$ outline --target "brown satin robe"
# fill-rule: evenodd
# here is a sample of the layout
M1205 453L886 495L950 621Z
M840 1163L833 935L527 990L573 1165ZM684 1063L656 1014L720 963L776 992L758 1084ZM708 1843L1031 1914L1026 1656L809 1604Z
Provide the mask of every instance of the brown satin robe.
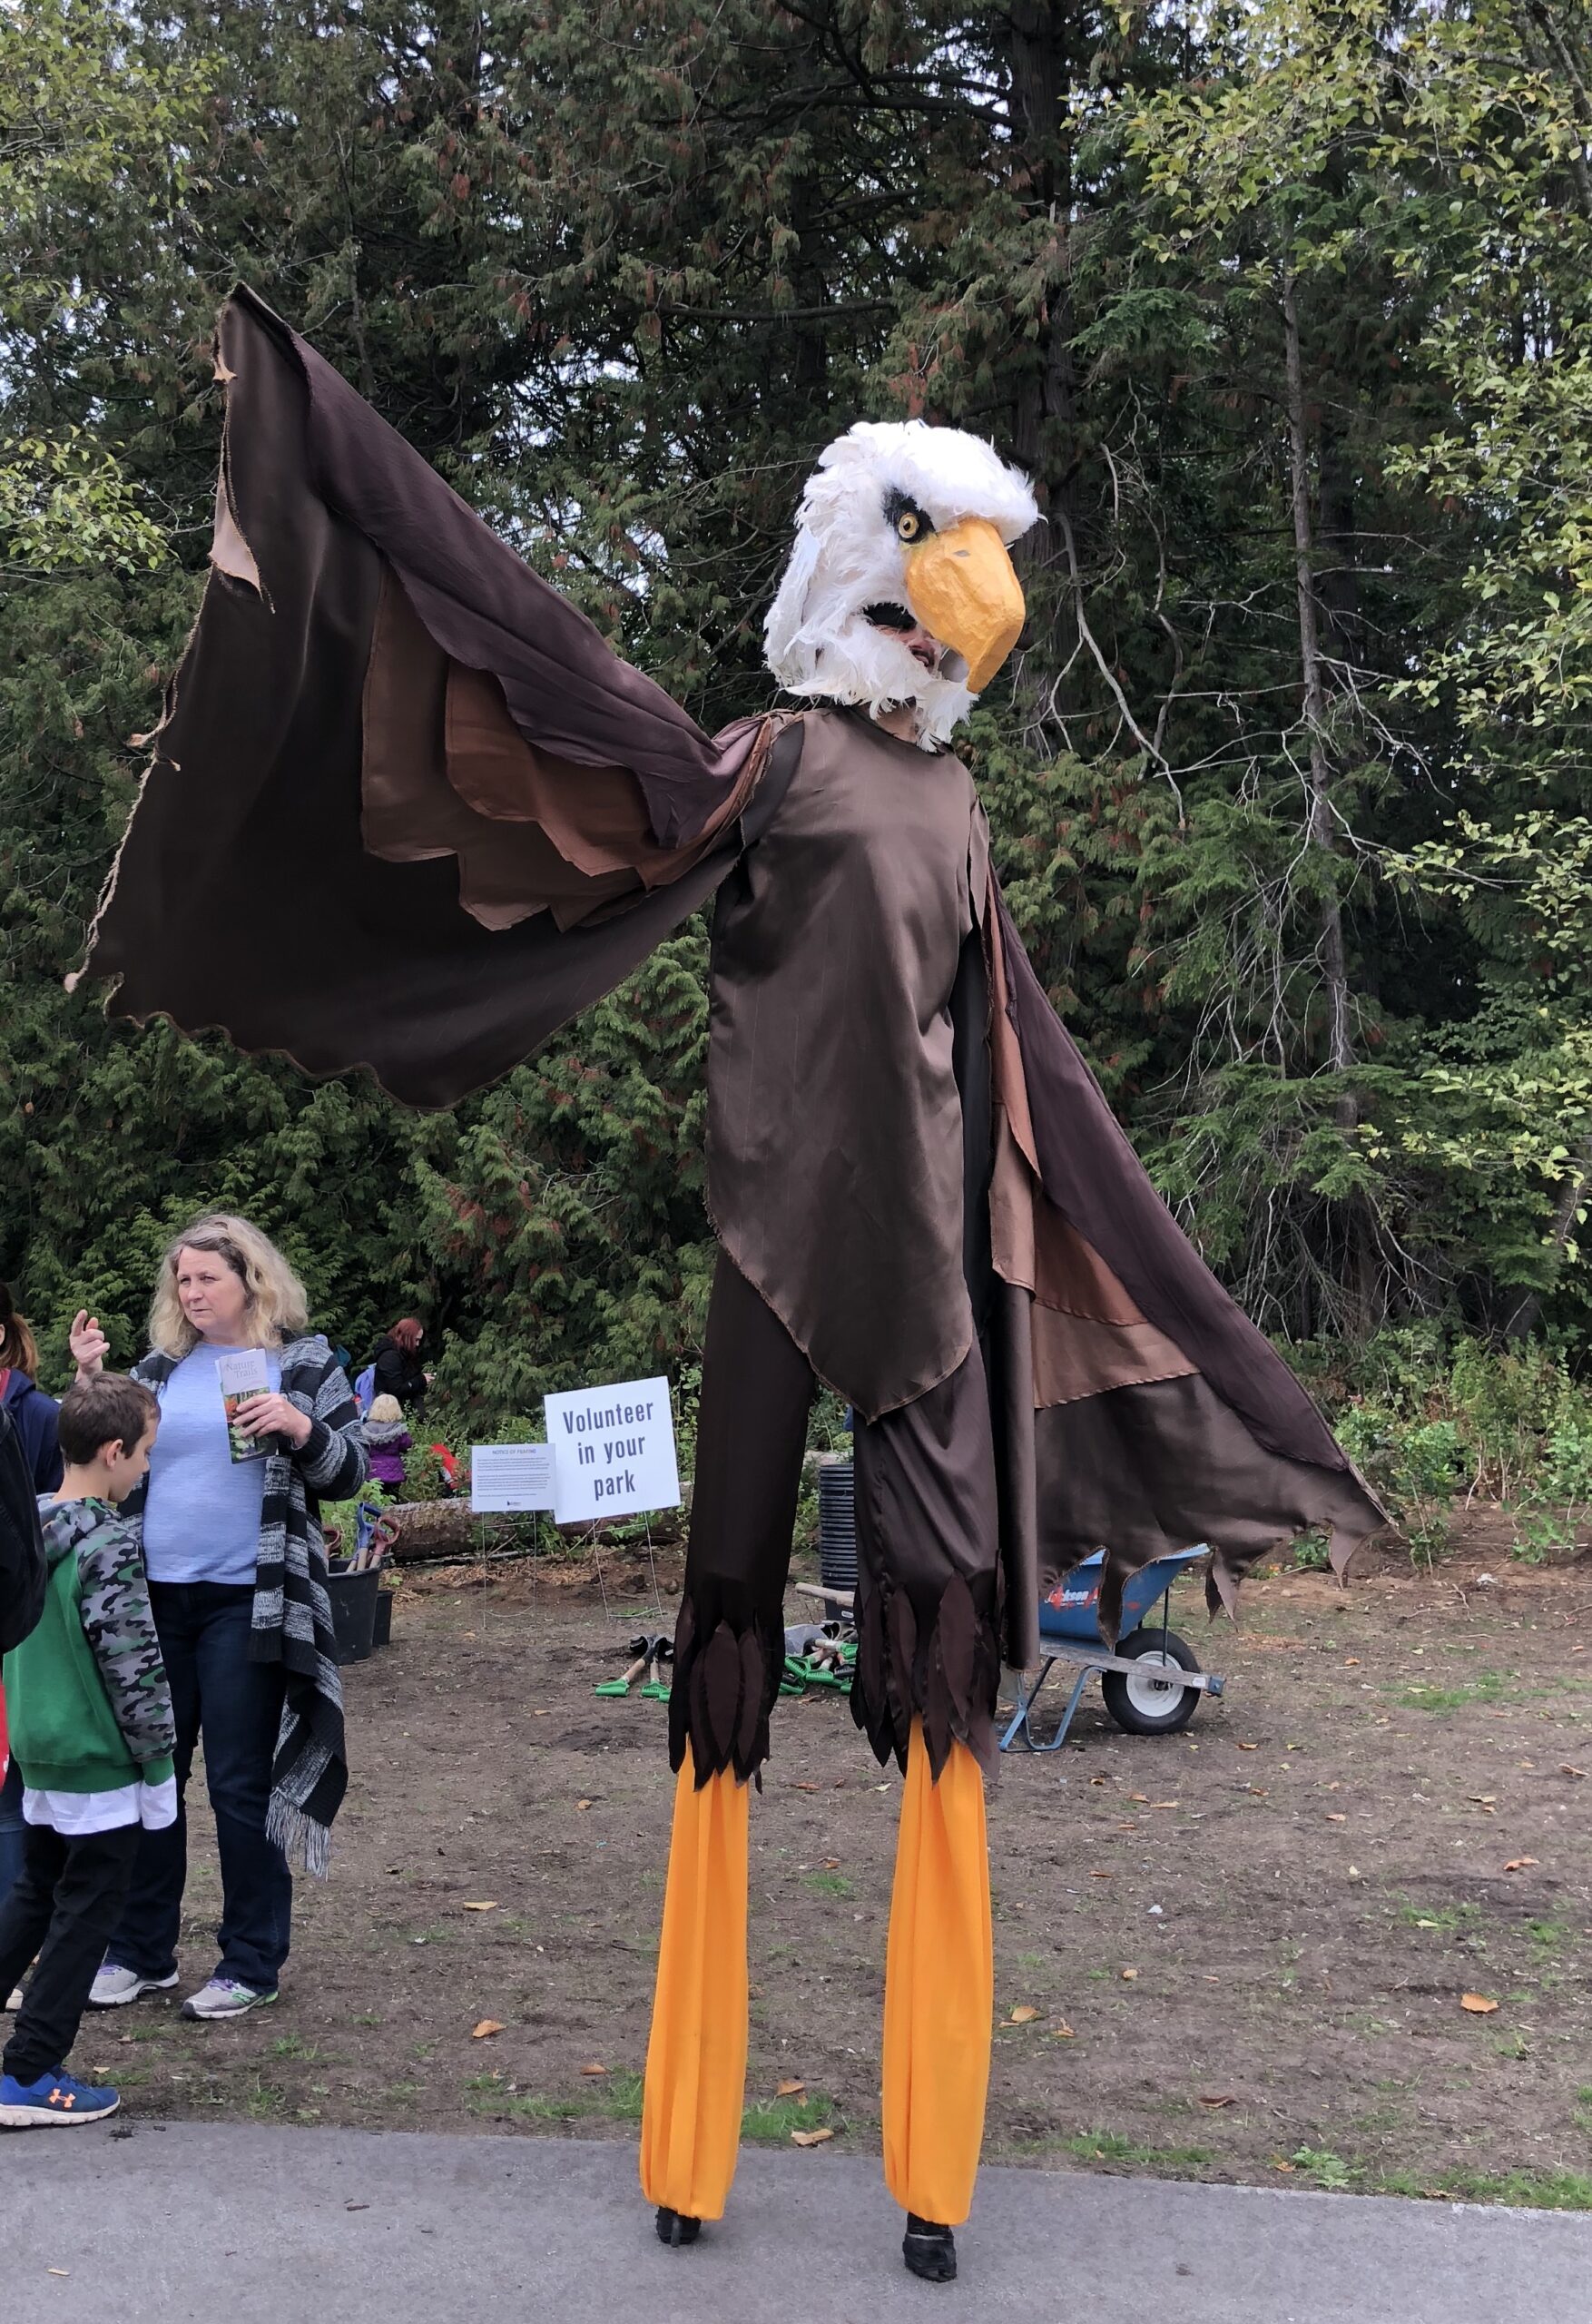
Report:
M858 715L825 710L805 714L801 763L771 824L718 893L710 986L708 1200L715 1229L734 1264L773 1308L817 1374L868 1419L912 1400L947 1376L967 1354L974 1330L962 1260L962 1112L953 1059L949 1002L988 859L982 816L968 772L952 753L928 754Z
M782 1657L782 1604L808 1406L818 1378L854 1406L860 1650L852 1709L880 1757L905 1757L913 1709L921 1709L934 1773L957 1738L990 1764L1000 1659L1002 1537L997 1423L979 1330L988 1324L988 1074L968 1089L968 1059L988 1048L988 995L980 978L959 1049L954 1000L980 950L975 920L987 905L988 838L970 775L950 753L926 753L861 716L832 709L803 715L801 759L766 829L718 892L710 975L708 1199L724 1251L708 1325L690 1551L676 1649L672 1745L679 1766L688 1734L699 1782L727 1763L749 1774L764 1756ZM970 1207L987 1263L968 1266L965 1220ZM970 1173L967 1125L983 1110Z

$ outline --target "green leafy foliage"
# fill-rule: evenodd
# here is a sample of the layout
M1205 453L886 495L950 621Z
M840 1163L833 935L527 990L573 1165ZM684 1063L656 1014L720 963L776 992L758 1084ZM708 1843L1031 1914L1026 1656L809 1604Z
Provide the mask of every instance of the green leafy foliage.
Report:
M1503 1503L1515 1512L1515 1557L1538 1564L1578 1545L1592 1521L1592 1389L1578 1376L1565 1349L1533 1344L1490 1350L1475 1338L1430 1323L1386 1328L1357 1348L1337 1342L1293 1348L1293 1361L1325 1404L1341 1443L1364 1472L1401 1528L1413 1555L1429 1562L1447 1547L1458 1502L1478 1498ZM1325 1562L1310 1549L1295 1561L1306 1565Z
M443 1118L408 1117L356 1076L312 1088L280 1061L103 1020L93 992L65 992L198 598L222 411L206 343L215 303L240 274L303 329L485 515L710 725L770 702L758 626L814 452L852 417L913 414L978 428L1032 472L1047 522L1020 551L1031 615L1023 650L968 733L1009 901L1038 970L1174 1211L1239 1297L1311 1369L1361 1370L1356 1441L1435 1548L1447 1501L1483 1470L1517 1499L1545 1462L1576 1500L1577 1385L1592 1283L1580 1226L1592 1166L1592 828L1587 822L1592 54L1585 0L1476 0L1442 11L1274 0L1209 15L820 0L798 10L657 0L215 8L179 0L153 17L101 0L37 0L0 15L0 1269L16 1280L58 1380L71 1312L92 1303L132 1356L161 1240L190 1211L224 1201L279 1235L356 1364L397 1313L426 1318L439 1435L486 1437L563 1384L665 1369L690 1389L714 1256L703 1196L705 929L693 926L502 1086Z

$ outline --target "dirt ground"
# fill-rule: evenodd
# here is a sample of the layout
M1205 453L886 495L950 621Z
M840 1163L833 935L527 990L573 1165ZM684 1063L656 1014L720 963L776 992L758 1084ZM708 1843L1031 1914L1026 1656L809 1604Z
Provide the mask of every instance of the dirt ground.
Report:
M1130 1738L1109 1723L1093 1688L1064 1752L1007 1758L990 1807L997 2011L986 2155L1013 2162L1592 2206L1592 1562L1545 1572L1509 1563L1506 1533L1482 1515L1433 1575L1391 1558L1350 1587L1286 1570L1246 1590L1240 1629L1210 1628L1192 1589L1174 1600L1174 1620L1229 1685L1177 1738ZM353 1777L329 1882L300 1883L293 1953L277 2008L230 2027L186 2025L165 2000L90 2019L75 2054L124 2088L130 2114L634 2137L672 1797L661 1702L594 1697L635 1630L673 1628L672 1591L610 1557L600 1586L527 1568L435 1571L402 1588L390 1649L347 1672ZM784 1701L752 1830L752 2010L747 2135L785 2143L794 2129L827 2125L854 2152L878 2148L878 2035L899 1777L875 1767L840 1696ZM211 1972L218 1891L212 1838L200 1812L183 1942L184 1990Z

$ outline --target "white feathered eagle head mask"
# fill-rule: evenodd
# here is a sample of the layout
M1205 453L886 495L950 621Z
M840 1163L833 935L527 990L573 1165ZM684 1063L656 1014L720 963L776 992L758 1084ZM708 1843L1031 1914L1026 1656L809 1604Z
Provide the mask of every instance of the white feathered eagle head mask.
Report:
M1028 482L982 440L963 431L914 422L856 424L825 449L802 497L793 551L763 625L767 665L782 687L792 694L868 706L874 713L910 702L917 706L919 744L929 750L944 742L1008 655L1021 631L1025 602L1007 549L1038 519ZM901 640L915 618L946 649L938 673L927 672Z

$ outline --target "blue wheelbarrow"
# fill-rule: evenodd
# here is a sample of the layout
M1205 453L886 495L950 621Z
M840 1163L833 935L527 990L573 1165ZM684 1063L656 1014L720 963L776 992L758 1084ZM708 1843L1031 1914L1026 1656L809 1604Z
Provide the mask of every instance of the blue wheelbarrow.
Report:
M1201 1545L1158 1559L1128 1579L1124 1590L1119 1643L1114 1654L1105 1644L1098 1620L1105 1552L1097 1551L1066 1574L1039 1603L1039 1625L1043 1659L1031 1689L1019 1688L1016 1712L999 1744L1005 1752L1019 1739L1030 1752L1053 1752L1064 1745L1089 1678L1100 1674L1105 1708L1118 1726L1129 1733L1165 1736L1187 1727L1204 1694L1223 1695L1223 1679L1203 1670L1190 1644L1168 1627L1169 1592L1179 1573L1208 1553L1206 1544ZM1037 1741L1031 1721L1035 1704L1057 1662L1077 1673L1056 1730L1047 1742ZM1152 1617L1159 1600L1160 1620Z

